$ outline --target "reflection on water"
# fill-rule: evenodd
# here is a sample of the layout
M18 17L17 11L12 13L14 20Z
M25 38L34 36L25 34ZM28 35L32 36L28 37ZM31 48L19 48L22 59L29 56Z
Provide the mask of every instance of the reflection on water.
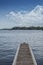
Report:
M20 43L25 42L29 43L32 49L36 59L38 65L43 65L43 31L38 30L40 31L34 30L23 30L25 31L21 30L9 31L4 30L0 30L0 65L12 65L13 59L15 55L17 48Z

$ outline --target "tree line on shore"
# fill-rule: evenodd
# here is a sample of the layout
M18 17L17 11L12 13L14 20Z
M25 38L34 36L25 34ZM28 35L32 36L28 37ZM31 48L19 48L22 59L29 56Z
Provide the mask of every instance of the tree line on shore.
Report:
M43 27L37 26L38 27L32 26L28 27L14 27L9 29L8 27L8 29L6 28L2 30L43 30Z

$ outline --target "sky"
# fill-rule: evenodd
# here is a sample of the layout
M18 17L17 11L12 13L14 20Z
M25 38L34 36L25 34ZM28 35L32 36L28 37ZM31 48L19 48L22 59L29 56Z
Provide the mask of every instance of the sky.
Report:
M16 26L43 26L43 0L0 0L0 29L3 28L10 28Z

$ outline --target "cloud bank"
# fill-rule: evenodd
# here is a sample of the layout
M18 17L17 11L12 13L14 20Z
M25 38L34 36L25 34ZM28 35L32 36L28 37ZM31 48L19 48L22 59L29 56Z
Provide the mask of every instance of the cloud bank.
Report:
M9 21L10 21L14 22L15 26L43 26L43 6L37 5L33 10L29 12L30 11L22 11L16 12L12 11L10 12L6 15Z
M3 28L11 28L15 26L43 26L43 6L37 5L33 10L29 12L30 11L22 11L14 12L16 11L11 11L4 16L1 16L0 14L0 29Z

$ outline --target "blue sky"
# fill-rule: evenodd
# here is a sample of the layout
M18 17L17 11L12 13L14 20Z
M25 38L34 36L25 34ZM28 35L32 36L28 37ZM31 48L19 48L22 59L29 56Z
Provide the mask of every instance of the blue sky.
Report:
M13 10L17 11L20 10L31 10L37 5L43 5L43 0L0 0L0 11L3 12L4 11L5 12Z
M43 16L42 16L42 12L43 12L43 0L0 0L0 28L14 27L13 26L32 26L32 25L42 25L43 26L42 24L43 22L42 22ZM36 16L36 14L39 15L38 17ZM40 19L39 16L42 18ZM33 16L35 15L35 18ZM31 20L31 17L32 17L32 20ZM40 10L40 12L38 12ZM37 19L37 21L35 19ZM39 19L41 20L39 21ZM35 12L36 11L36 13ZM29 21L31 21L29 22ZM41 9L41 10L40 9ZM35 10L35 11L34 10ZM37 11L36 10L37 10ZM33 12L32 11L33 11ZM38 13L37 12L38 12ZM24 13L24 14L23 13ZM41 14L40 13L41 13ZM33 14L34 14L34 15ZM40 15L39 14L40 14ZM36 17L37 17L37 18ZM25 20L26 20L26 21ZM32 21L32 22L31 22ZM39 22L38 21L39 21Z

